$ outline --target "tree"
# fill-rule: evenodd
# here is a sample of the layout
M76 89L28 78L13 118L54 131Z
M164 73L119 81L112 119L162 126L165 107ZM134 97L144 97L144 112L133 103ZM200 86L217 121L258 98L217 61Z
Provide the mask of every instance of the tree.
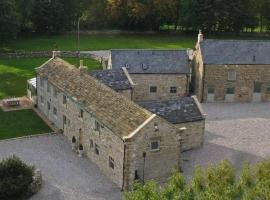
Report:
M18 33L20 29L18 28L20 27L18 10L16 4L17 3L13 0L1 0L0 3L0 42L2 42L2 43L12 39L16 38L17 34Z
M198 167L196 167L193 177L190 183L187 183L182 175L178 172L174 172L165 186L158 190L155 182L146 183L144 186L138 183L136 183L132 191L124 193L124 200L146 200L150 199L173 200L210 200L214 199L223 200L253 200L258 199L263 200L270 199L270 160L258 163L255 170L248 164L244 164L240 178L236 179L234 170L231 163L228 161L223 161L219 164L215 166L210 166L205 173Z

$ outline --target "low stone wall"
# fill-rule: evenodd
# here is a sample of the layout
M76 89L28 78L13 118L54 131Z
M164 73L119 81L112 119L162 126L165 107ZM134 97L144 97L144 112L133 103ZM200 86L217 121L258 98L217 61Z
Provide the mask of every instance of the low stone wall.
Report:
M50 51L42 51L40 52L23 52L5 53L0 53L0 58L3 59L11 59L28 58L39 58L46 57L44 58L52 57L52 54L54 54ZM82 58L90 58L102 61L102 58L96 55L86 52L80 52L79 56L77 51L58 51L59 57L68 58L68 57L73 58L79 57Z

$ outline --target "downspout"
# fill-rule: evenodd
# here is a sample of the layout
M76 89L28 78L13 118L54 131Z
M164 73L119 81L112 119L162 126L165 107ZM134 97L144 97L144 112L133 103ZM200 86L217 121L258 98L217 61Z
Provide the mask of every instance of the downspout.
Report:
M123 168L122 183L122 189L120 190L124 191L124 185L125 175L125 171L126 157L126 145L124 140L124 151L123 162L124 160L123 164Z

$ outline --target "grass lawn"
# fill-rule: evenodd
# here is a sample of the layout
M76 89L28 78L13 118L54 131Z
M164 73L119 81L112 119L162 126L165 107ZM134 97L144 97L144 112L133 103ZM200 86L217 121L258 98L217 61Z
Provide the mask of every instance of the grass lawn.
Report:
M29 79L35 76L35 68L38 67L47 60L49 59L47 58L32 58L28 59L0 59L0 99L5 98L3 97L21 96L26 95L26 85L27 79ZM90 67L88 68L92 69L96 69L100 67L100 63L98 61L90 59L85 59L85 65ZM66 60L71 63L75 65L79 65L79 60L76 58L67 58Z
M170 35L168 34L150 35L129 35L87 35L81 36L80 41L80 50L100 50L120 48L194 48L196 40L196 36ZM17 40L7 45L0 47L0 50L13 51L23 50L24 51L51 51L55 49L62 50L77 50L77 40L76 36L68 35L62 36L38 37L31 37Z
M36 114L33 110L25 110L9 112L3 112L0 108L0 140L31 135L38 134L47 133L51 132L51 130Z

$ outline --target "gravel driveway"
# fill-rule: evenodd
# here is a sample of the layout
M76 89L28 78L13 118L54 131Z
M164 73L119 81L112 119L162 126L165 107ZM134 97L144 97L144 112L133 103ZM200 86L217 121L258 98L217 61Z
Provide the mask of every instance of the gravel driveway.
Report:
M35 137L28 139L21 139L6 141L0 141L0 160L12 154L16 154L25 161L30 164L32 164L41 169L44 181L42 190L36 195L31 198L31 200L105 200L118 200L122 197L119 188L105 177L100 171L96 165L86 158L79 158L76 154L71 151L71 148L66 138L61 135L44 135L46 136Z
M265 158L270 158L270 103L234 104L215 103L213 104L203 104L203 108L208 115L207 118L205 140L204 147L184 153L182 157L184 166L183 171L189 179L193 173L194 165L199 164L204 168L210 164L208 163L217 163L222 160L227 159L231 161L238 172L241 168L243 163L247 161L253 164Z

